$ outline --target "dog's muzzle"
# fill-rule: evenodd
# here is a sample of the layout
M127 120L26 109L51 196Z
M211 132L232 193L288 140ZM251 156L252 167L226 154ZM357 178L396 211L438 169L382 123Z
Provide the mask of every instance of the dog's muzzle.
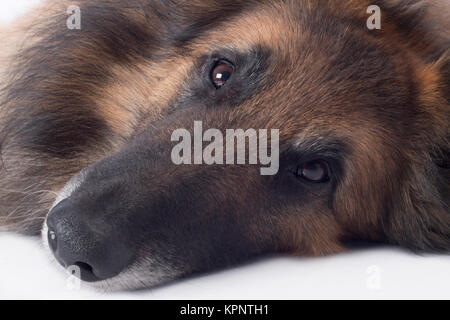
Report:
M115 235L113 229L106 229L97 225L92 214L89 214L88 209L81 206L69 198L62 201L53 208L48 215L46 223L48 229L47 234L49 247L55 256L58 262L65 268L73 267L79 270L78 274L82 280L89 282L95 282L105 280L116 276L129 265L131 258L131 254L124 244Z

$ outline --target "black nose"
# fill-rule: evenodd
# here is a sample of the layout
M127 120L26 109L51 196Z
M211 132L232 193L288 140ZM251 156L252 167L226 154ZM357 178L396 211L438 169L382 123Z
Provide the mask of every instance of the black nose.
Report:
M98 218L94 212L89 213L89 208L84 208L68 198L52 209L47 218L48 234L48 243L58 262L66 268L75 266L79 268L79 274L81 279L88 282L94 282L108 279L120 274L130 262L132 256L130 251L120 238L119 233L117 229Z

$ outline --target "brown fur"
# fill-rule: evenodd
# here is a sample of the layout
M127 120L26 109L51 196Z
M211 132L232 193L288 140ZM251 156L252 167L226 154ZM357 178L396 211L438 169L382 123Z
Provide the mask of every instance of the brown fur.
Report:
M449 173L450 136L449 71L449 33L444 24L448 21L449 7L446 1L274 1L233 1L195 0L188 4L156 1L130 1L128 8L122 8L118 1L90 1L80 5L89 7L85 31L64 31L65 10L50 12L46 9L42 24L31 26L30 40L23 40L24 27L1 48L13 49L14 54L2 52L3 65L14 64L2 77L1 113L2 167L0 178L0 224L3 228L31 234L38 232L55 196L73 174L128 145L135 137L152 127L157 127L172 112L171 107L187 84L199 58L220 46L243 51L258 46L270 49L277 59L270 61L266 86L234 108L210 112L203 121L215 128L281 128L281 144L288 145L294 143L305 150L314 141L335 138L346 142L349 148L342 163L342 172L330 201L311 200L306 209L290 203L276 208L267 207L266 216L243 219L253 243L276 242L272 250L314 255L328 254L344 250L348 241L364 240L397 244L419 251L446 251L450 250ZM224 187L213 201L223 199L232 208L269 200L272 193L266 189L254 190L255 177L244 182L230 173L220 182ZM197 168L188 167L172 171L160 170L159 184L153 186L152 192L184 175L195 176ZM369 31L365 26L369 4L378 4L382 9L382 30ZM153 140L167 141L170 130L187 124L179 119L154 136ZM201 21L223 11L224 22ZM234 194L228 192L240 184L245 192ZM190 25L196 19L205 25ZM57 119L70 119L61 123Z

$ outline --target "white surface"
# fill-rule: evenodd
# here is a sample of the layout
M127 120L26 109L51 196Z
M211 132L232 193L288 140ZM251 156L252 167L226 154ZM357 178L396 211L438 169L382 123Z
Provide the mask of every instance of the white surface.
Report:
M0 23L5 22L5 23L13 21L19 15L24 13L32 8L41 2L41 0L0 0Z
M36 240L10 235L0 234L0 299L137 299L313 299L317 298L332 299L395 299L399 298L450 299L450 256L419 256L396 249L388 248L369 249L359 250L326 258L276 258L176 283L156 289L136 292L107 293L93 291L84 285L79 289L72 290L73 282L62 272L51 263L47 254Z
M25 298L48 299L73 299L94 298L103 299L134 298L157 299L298 299L331 298L379 299L384 298L441 298L450 299L450 256L418 256L398 249L386 248L360 250L325 258L283 258L273 259L177 283L157 289L130 293L105 293L92 291L83 286L78 290L72 290L66 275L52 265L49 258L37 240L0 233L0 299L21 299ZM14 16L37 2L33 0L0 0L0 23L13 20Z

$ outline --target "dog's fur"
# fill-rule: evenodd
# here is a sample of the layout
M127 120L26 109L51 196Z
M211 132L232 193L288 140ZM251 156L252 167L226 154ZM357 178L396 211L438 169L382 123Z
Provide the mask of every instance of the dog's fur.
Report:
M450 99L449 37L450 6L447 1L393 0L362 1L250 0L128 0L87 0L78 2L82 13L82 30L66 29L66 7L75 1L51 1L1 34L0 57L0 132L1 154L0 190L0 228L28 234L38 234L55 199L72 176L77 174L78 184L69 184L61 198L72 196L82 202L105 225L112 224L134 253L134 261L120 277L122 287L150 286L180 276L233 264L264 253L279 252L313 255L331 254L344 250L348 242L359 240L396 244L419 252L450 252L450 145ZM201 120L210 128L280 128L280 172L274 177L261 177L252 166L175 166L170 163L170 133L177 128L191 128L194 120ZM293 165L317 158L328 159L333 169L333 179L327 184L307 184L288 173ZM215 58L231 59L238 67L228 84L217 91L207 80L208 67ZM382 14L382 30L369 30L366 25L368 5L380 5ZM119 218L105 218L104 210Z

